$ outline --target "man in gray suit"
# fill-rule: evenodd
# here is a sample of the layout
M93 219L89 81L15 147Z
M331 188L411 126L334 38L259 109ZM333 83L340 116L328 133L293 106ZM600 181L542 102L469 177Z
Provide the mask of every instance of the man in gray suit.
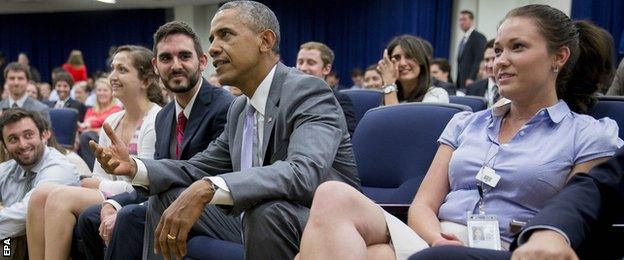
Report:
M3 111L8 109L17 107L26 109L26 110L39 112L49 123L50 119L49 112L49 107L40 101L30 98L26 93L26 88L31 77L29 67L20 63L14 62L7 65L3 72L4 74L6 86L8 87L9 93L9 97L6 99L0 102L0 107Z
M242 214L242 231L246 259L292 259L298 251L301 234L306 223L315 189L324 181L337 180L359 187L354 157L343 113L330 88L319 78L307 75L279 63L279 24L273 12L263 4L250 1L233 1L221 6L211 23L209 54L212 58L221 84L236 86L245 94L235 100L229 111L224 132L203 151L187 161L133 159L129 157L125 146L107 124L103 127L113 143L109 148L92 143L96 156L107 172L130 177L137 190L147 195L156 195L158 203L150 203L148 217L163 212L155 234L156 249L167 258L172 254L182 258L186 253L186 241L191 228L195 233L208 234L223 222L218 216L207 211L206 204L216 204L229 215L238 216Z

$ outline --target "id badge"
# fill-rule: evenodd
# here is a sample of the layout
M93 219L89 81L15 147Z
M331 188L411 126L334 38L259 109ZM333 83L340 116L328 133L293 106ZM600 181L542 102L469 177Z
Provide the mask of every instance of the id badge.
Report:
M499 181L501 177L491 168L487 166L483 166L479 171L476 176L477 180L482 182L493 188L495 188Z
M479 248L495 250L501 250L500 233L499 228L499 224L496 215L488 215L474 214L468 213L467 223L468 231L468 246L474 248Z

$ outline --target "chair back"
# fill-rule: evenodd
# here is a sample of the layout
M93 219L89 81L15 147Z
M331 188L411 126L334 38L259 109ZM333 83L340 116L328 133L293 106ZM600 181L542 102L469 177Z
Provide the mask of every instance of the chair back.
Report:
M382 103L383 97L383 92L376 90L372 90L365 89L361 90L343 90L339 92L347 95L351 100L353 104L356 120L356 124L358 123L367 111L373 108L379 107Z
M598 101L593 107L589 109L588 114L589 115L597 119L608 117L614 120L618 124L619 130L619 137L624 139L624 97L616 96L602 96L598 97Z
M361 181L363 193L377 203L394 204L407 204L411 202L434 157L438 147L437 140L449 121L455 113L472 110L467 106L452 104L430 103L407 103L377 108L369 110L362 119L354 134L352 141L359 175Z
M449 103L464 105L468 106L475 112L487 109L487 101L484 97L476 96L449 96Z
M67 148L73 147L77 130L78 115L78 111L76 109L68 108L55 108L50 110L50 115L51 127L54 134L58 143Z

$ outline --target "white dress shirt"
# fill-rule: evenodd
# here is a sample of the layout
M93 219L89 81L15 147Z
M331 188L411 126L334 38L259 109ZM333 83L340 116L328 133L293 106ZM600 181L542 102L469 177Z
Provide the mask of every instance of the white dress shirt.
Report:
M13 100L12 97L9 97L9 108L12 108L14 103L17 103L18 107L23 108L25 102L28 97L28 95L24 94L22 97L17 100Z
M253 154L258 157L258 163L262 166L264 157L260 148L263 147L264 121L265 110L269 92L274 76L277 65L277 63L262 81L251 98L247 97L247 102L253 106L256 111L255 114L255 125L257 130L257 135L258 145ZM214 195L209 204L229 205L233 205L233 200L230 193L230 190L226 183L221 177L214 176L212 177L207 177L211 182L219 188ZM147 169L143 162L139 159L135 159L137 166L137 172L132 182L133 185L148 187L149 185L149 181Z

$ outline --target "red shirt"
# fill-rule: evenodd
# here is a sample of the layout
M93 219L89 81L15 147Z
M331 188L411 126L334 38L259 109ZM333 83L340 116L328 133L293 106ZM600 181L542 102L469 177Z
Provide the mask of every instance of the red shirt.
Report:
M75 83L82 81L87 81L87 70L85 65L83 65L78 68L74 68L71 64L66 63L62 65L62 68L69 73L72 77Z
M89 108L86 113L85 116L85 122L88 118L90 120L89 127L92 128L100 128L103 124L106 118L110 115L114 113L122 110L119 106L115 105L113 105L113 106L106 110L99 112L95 112L94 108Z

